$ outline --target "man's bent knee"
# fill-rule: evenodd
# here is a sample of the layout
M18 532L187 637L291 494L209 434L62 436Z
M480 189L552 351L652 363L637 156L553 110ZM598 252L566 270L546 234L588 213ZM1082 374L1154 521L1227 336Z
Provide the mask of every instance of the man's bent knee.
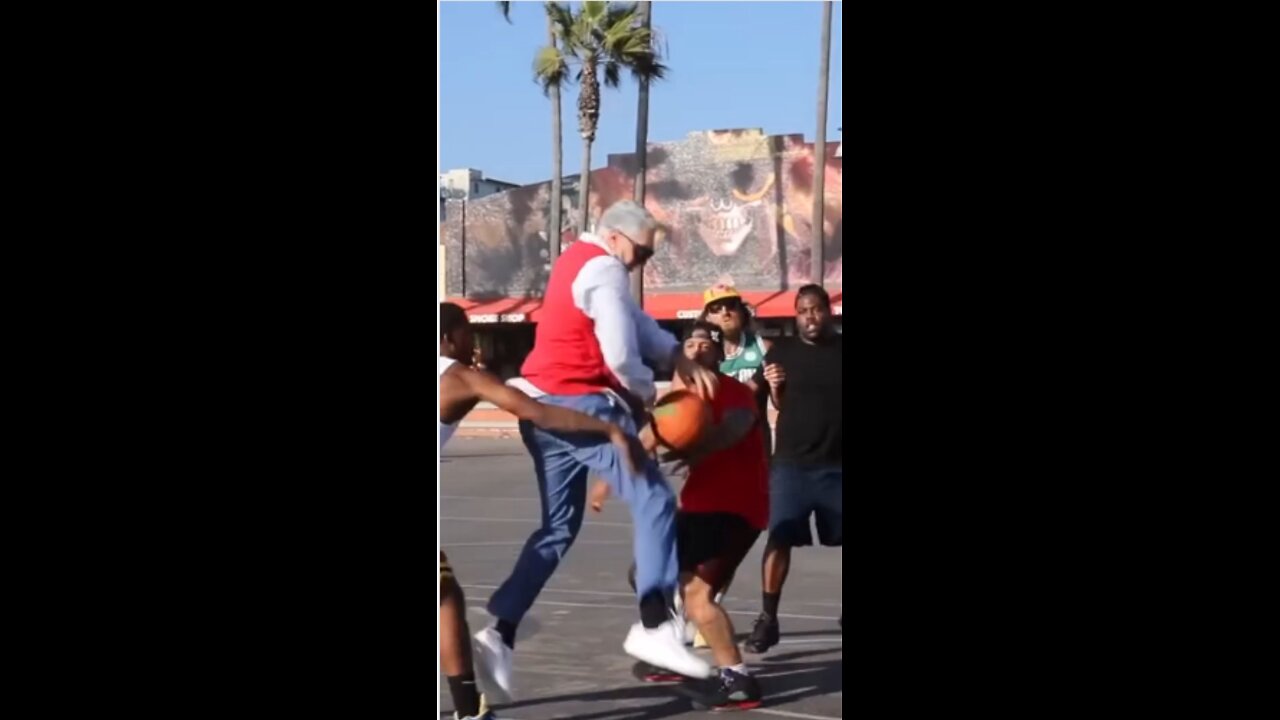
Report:
M573 545L580 530L581 522L570 525L556 525L546 528L539 532L536 545L539 549L548 550L555 554L557 560L563 559L564 556Z
M686 615L696 623L703 624L713 622L719 613L714 601L714 592L710 586L694 577L685 576L689 579L682 583L684 594L684 605Z

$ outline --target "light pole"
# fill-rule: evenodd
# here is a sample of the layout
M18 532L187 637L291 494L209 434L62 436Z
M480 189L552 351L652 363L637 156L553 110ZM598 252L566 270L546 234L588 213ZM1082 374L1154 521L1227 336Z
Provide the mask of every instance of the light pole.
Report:
M824 214L825 206L825 186L827 115L829 88L829 67L831 44L832 14L833 3L829 1L823 3L817 122L817 130L815 134L815 174L813 188L811 271L812 283L824 286L825 268L824 248L825 234Z

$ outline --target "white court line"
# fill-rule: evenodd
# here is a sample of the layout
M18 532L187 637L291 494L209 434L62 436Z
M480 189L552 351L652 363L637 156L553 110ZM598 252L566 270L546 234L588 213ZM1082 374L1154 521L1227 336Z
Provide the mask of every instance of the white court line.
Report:
M799 639L789 640L785 639L779 641L778 645L793 645L798 646L828 644L842 644L842 637L836 636L818 636L811 639Z
M839 717L822 716L766 709L760 708L749 710L751 712L801 720L843 720ZM766 700L771 699L766 696Z
M456 521L462 521L482 523L491 523L495 522L504 523L517 523L534 524L541 525L542 519L522 518L486 518L464 517L443 517L442 515L441 520ZM583 526L596 526L619 527L628 528L632 527L631 523L624 523L593 521L584 521Z
M635 611L637 606L629 605L611 605L595 603L573 603L543 600L539 598L535 604L540 605L563 607L620 609L625 610ZM806 615L779 613L778 619L796 619L830 621L834 621L839 619L829 617ZM753 617L758 616L759 611L747 611L725 610L730 614ZM482 603L486 603L490 598L484 598L468 599L468 605L474 602L476 606ZM464 589L472 586L463 585Z
M540 503L540 498L536 497L498 497L468 496L440 495L440 499L447 500L473 500L496 501L514 501Z
M844 720L839 717L822 716L761 708L757 708L749 711L757 713L800 720ZM520 674L535 674L558 675L570 673L546 672L521 668L516 668L515 673ZM766 701L780 699L792 694L808 691L813 688L806 688L801 690L774 696L765 696ZM629 689L633 686L628 686L621 688L612 688L604 692L615 690ZM581 675L585 677L596 678L599 674ZM503 720L517 720L504 714ZM645 710L637 708L636 713L644 714ZM620 711L625 711L630 708L619 708ZM451 716L441 714L446 718Z
M635 598L635 593L600 591L577 590L544 588L542 592L550 592L566 594L593 595L615 597ZM789 601L793 604L820 607L826 607L843 608L842 604L834 603L817 603L798 601ZM464 585L463 588L472 589L496 590L499 586L477 584L473 585ZM624 541L600 541L592 544L614 544L625 545L631 543ZM452 543L451 545L463 546L463 543Z
M551 592L569 594L598 595L603 596L635 598L635 593L610 592L602 591L564 590L549 588L544 588L542 592ZM477 584L475 585L464 585L463 588L473 589L496 590L499 586Z

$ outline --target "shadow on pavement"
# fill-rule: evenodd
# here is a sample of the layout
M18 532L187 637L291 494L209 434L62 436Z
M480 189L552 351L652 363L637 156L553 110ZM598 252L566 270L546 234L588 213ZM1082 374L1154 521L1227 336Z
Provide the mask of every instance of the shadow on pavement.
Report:
M820 662L787 662L783 661L832 652L832 650L799 652L775 657L762 664L751 664L765 693L764 709L840 692L843 688L843 658ZM642 707L627 706L586 713L574 712L574 720L664 720L694 711L691 701L674 686L654 685L637 685L610 690L532 699L494 708L500 710L512 710L559 703L623 702L666 699L665 703Z

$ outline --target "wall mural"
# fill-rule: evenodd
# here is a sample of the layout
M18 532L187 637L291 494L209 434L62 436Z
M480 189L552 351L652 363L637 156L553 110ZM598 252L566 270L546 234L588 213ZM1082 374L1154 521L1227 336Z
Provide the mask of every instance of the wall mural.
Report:
M694 132L685 141L650 146L646 206L666 226L646 271L646 291L694 292L716 282L729 282L743 289L776 290L796 287L810 280L814 162L812 144L804 144L802 136L767 136L757 130ZM547 244L545 235L549 182L465 203L463 222L451 208L443 233L450 260L465 256L465 270L449 273L449 294L473 296L539 296L547 278ZM843 237L842 159L833 157L839 143L829 143L825 181L825 279L829 286L841 286ZM633 195L635 155L611 155L607 167L592 173L591 216L597 218L604 207ZM568 180L563 221L567 239L575 235L576 193Z

